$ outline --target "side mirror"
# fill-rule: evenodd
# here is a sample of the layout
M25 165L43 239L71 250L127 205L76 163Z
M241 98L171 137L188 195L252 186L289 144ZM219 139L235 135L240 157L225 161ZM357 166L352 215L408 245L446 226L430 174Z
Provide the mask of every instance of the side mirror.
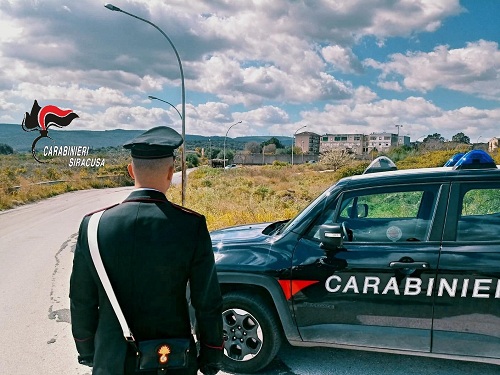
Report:
M348 210L348 214L349 218L364 218L368 216L368 205L363 203L364 204L357 204L349 207Z
M321 242L321 247L328 250L336 250L342 247L344 234L342 226L339 224L335 224L329 225L325 224L320 226L319 230L319 234Z
M368 205L364 203L362 204L360 204L356 207L358 207L358 218L366 218L368 215Z

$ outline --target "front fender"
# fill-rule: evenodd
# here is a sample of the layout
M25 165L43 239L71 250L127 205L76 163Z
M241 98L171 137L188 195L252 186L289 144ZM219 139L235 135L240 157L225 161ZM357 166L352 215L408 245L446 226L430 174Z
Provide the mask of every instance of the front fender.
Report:
M278 282L273 277L262 275L231 272L218 272L218 279L220 284L245 285L261 287L265 289L274 303L276 309L286 337L288 341L302 341L296 325L292 316L283 292Z

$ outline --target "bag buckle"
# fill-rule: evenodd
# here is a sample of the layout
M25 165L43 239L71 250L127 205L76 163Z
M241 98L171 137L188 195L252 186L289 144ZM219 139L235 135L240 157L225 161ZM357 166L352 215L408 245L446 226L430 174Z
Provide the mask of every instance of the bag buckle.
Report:
M129 343L135 343L135 339L131 333L129 336L125 336L125 340Z

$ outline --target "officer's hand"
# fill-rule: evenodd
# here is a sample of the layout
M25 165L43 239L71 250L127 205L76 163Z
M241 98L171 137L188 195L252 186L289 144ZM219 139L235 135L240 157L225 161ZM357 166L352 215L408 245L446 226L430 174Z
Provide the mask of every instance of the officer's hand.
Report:
M91 367L93 367L93 356L78 356L78 362L83 365Z

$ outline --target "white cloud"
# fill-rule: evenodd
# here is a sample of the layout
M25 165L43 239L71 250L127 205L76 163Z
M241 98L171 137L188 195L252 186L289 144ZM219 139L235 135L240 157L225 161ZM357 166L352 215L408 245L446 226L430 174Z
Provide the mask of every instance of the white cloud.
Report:
M387 63L380 63L373 60L366 60L365 64L374 68L382 70L381 79L393 75L401 76L405 88L422 92L427 92L436 88L441 87L470 94L489 99L500 100L500 53L497 42L481 41L468 43L464 48L452 49L443 45L437 47L430 53L418 52L409 52L404 55L399 53L391 55L391 61ZM380 85L387 89L392 87L382 81ZM394 81L390 83L394 85Z
M374 132L384 131L396 133L395 124L403 124L399 134L410 134L413 140L423 135L438 133L449 139L461 130L472 139L481 135L485 140L498 134L498 124L500 120L500 109L484 110L471 107L466 107L447 111L420 97L411 97L405 100L380 100L362 104L350 104L328 105L321 111L317 110L302 112L302 120L294 124L294 126L307 125L309 131L313 131L319 134L330 133L338 133L361 132L366 134Z
M187 90L186 117L187 132L191 134L223 134L231 123L242 120L237 134L289 134L300 125L307 124L308 130L327 131L332 128L343 130L355 127L358 131L393 130L393 123L404 123L409 132L423 133L435 125L452 132L458 120L471 129L478 120L488 130L497 119L495 111L476 110L486 118L472 120L473 109L444 111L423 97L400 100L381 99L375 82L368 82L363 68L371 67L382 71L378 87L403 93L403 88L425 93L440 86L496 100L499 96L498 44L481 40L456 50L443 46L429 53L421 52L394 54L388 63L365 59L363 67L353 50L368 37L377 39L381 45L390 37L407 37L437 30L448 17L458 15L462 10L458 0L412 0L290 1L282 0L268 1L252 0L240 2L229 1L179 0L116 0L116 6L152 21L167 33L177 48L183 64ZM178 94L180 90L180 71L174 52L163 36L150 26L121 13L107 11L100 2L84 0L74 2L17 0L0 2L0 20L3 28L0 38L0 122L19 118L36 100L78 110L83 128L110 129L118 128L143 129L160 124L180 127L180 117L173 109L153 104L146 99L148 94ZM301 106L317 109L299 113Z
M328 46L322 49L322 54L326 61L332 64L333 68L345 73L363 73L363 68L361 64L357 58L350 49L339 46Z

